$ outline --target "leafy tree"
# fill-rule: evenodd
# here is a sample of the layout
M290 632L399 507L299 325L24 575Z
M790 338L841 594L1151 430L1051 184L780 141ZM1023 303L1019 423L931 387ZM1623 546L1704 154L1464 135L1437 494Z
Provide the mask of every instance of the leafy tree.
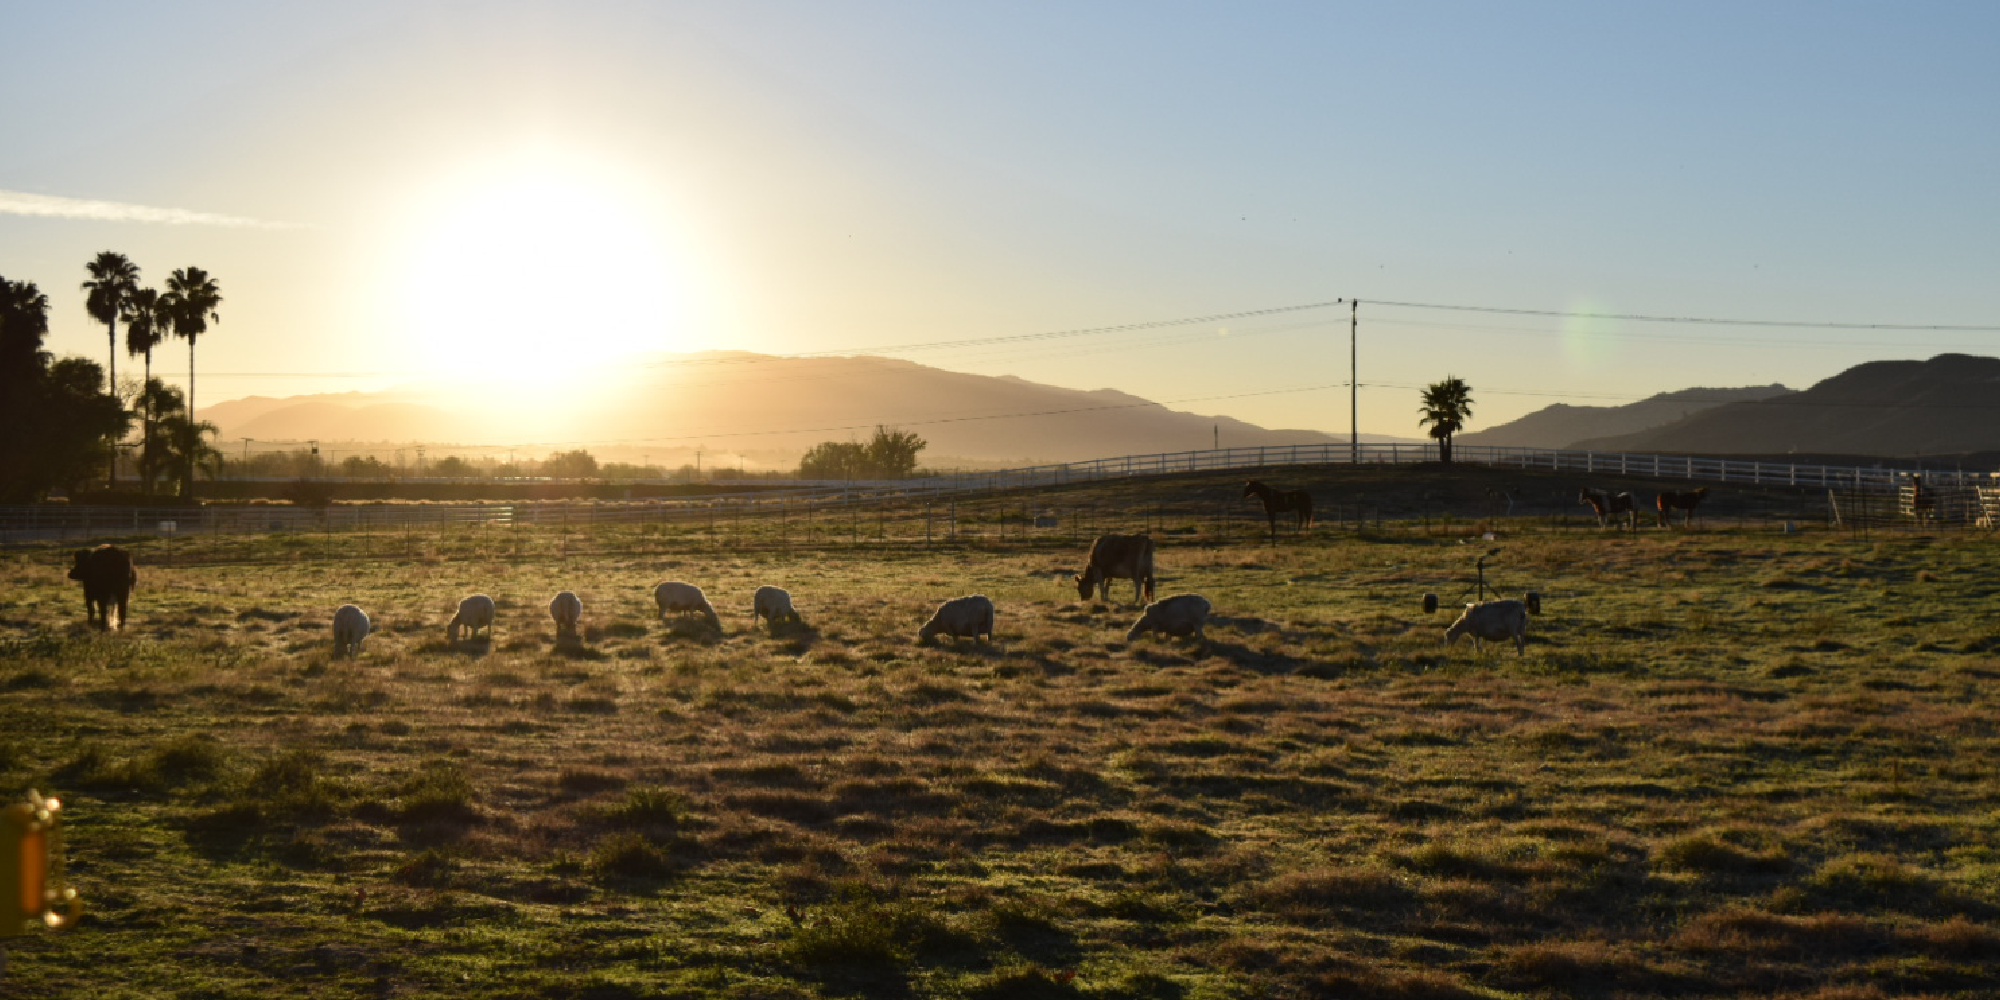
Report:
M1419 425L1429 425L1429 436L1438 441L1441 462L1450 464L1452 439L1472 414L1472 401L1469 386L1460 378L1449 376L1444 380L1429 386L1423 391Z
M800 461L800 477L807 479L839 479L866 478L865 465L867 458L865 447L855 442L824 442L808 450Z
M73 495L112 455L111 443L124 435L130 420L114 396L104 390L105 370L88 359L74 357L55 359L41 347L47 332L48 298L31 282L12 282L0 276L0 502L26 502L42 498L52 487L67 487Z
M452 455L441 459L433 464L430 471L432 476L450 478L471 478L479 475L477 468L461 456Z
M93 318L107 326L109 349L109 377L107 383L110 393L116 394L116 360L117 342L116 327L119 320L130 316L133 309L133 298L138 289L139 267L124 255L110 251L102 251L85 266L91 278L81 283L81 289L87 293L86 309ZM115 452L112 453L107 479L115 484Z
M872 478L905 478L915 471L918 455L927 445L926 441L912 432L886 430L878 424L875 435L867 447L867 455Z
M878 425L874 436L867 445L854 442L824 442L813 447L801 458L800 477L808 479L887 479L908 477L915 469L918 454L928 443L913 433L887 430Z
M187 408L190 415L195 412L195 347L198 337L206 332L211 322L219 322L220 317L216 310L223 301L217 283L203 270L194 266L173 271L167 282L167 291L163 298L172 323L174 335L187 340L189 347L189 373L187 393ZM182 497L191 497L194 469L183 469Z
M593 478L598 475L598 461L586 450L579 449L570 452L553 454L542 463L542 474L551 478L566 479L584 479Z

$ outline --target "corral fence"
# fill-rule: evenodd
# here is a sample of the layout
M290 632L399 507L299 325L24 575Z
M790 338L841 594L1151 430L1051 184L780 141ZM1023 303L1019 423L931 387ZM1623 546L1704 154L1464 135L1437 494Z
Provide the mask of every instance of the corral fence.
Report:
M558 532L601 525L659 525L715 537L738 535L751 525L788 542L1026 540L1038 537L1073 541L1097 530L1149 530L1251 539L1267 532L1261 510L1236 498L1203 506L1180 502L1138 507L1067 497L1065 488L1187 473L1256 471L1281 466L1414 464L1434 460L1435 448L1408 444L1313 444L1219 449L1143 455L897 481L815 482L731 492L727 480L709 484L720 491L696 497L614 500L341 503L317 507L252 502L153 507L64 505L0 506L0 543L32 543L125 536L177 537L308 533L406 537L500 531L521 527ZM1834 526L1864 529L1914 523L1991 526L2000 514L2000 476L1944 470L1908 470L1675 456L1458 445L1453 451L1458 463L1527 471L1690 481L1826 497L1823 509L1796 508L1775 516L1825 519ZM1316 513L1323 528L1340 530L1453 516L1443 511L1388 511L1364 504L1323 502ZM1476 511L1459 511L1459 518L1520 515L1511 499L1501 498Z

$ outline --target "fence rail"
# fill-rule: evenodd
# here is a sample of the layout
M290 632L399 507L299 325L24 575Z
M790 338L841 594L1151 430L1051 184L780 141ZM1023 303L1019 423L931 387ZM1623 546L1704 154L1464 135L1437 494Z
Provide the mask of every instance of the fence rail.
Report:
M1388 443L1359 445L1325 443L1214 449L1118 457L907 480L858 482L800 482L786 489L758 480L758 490L687 498L426 503L370 503L307 507L273 504L212 504L195 507L129 507L66 505L0 506L0 542L28 542L125 534L251 534L288 531L415 530L453 526L576 525L802 514L808 518L825 509L942 502L983 494L1186 473L1253 470L1290 465L1409 464L1433 460L1436 450L1430 445ZM1907 470L1661 455L1462 445L1453 449L1455 462L1532 471L1649 478L1761 487L1797 487L1894 496L1912 489L1915 474L1932 490L2000 490L2000 475L1949 470Z

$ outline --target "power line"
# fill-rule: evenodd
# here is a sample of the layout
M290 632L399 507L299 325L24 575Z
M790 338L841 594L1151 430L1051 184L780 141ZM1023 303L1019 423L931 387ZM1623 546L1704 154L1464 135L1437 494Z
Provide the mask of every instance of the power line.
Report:
M1495 314L1686 324L1857 330L1894 330L1972 332L2000 332L2000 325L1911 324L1907 323L1861 323L1801 320L1760 320L1686 316L1662 316L1642 314L1602 313L1527 309L1474 305L1460 305L1365 299L1367 305Z

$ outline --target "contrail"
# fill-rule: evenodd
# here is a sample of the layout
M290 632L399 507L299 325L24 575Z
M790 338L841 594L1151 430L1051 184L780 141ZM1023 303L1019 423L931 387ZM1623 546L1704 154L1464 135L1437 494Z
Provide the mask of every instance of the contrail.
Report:
M243 228L278 229L300 228L294 224L173 208L166 208L0 190L0 215L43 216L113 222L130 222L173 225L198 225Z

